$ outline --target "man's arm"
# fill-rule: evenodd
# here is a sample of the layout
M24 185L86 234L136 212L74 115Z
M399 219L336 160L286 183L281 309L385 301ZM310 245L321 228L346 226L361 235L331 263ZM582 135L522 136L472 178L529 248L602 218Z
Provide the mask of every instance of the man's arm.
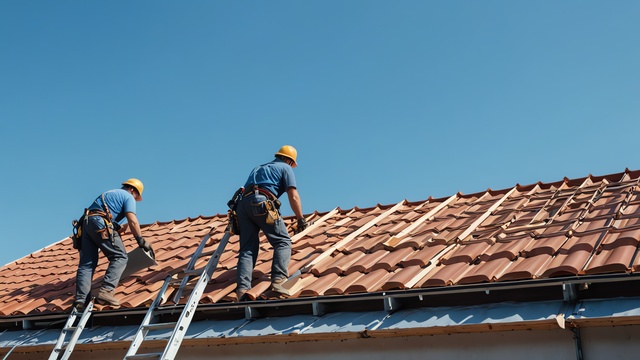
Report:
M128 225L134 237L134 238L141 237L141 231L139 223L136 214L131 212L127 212L126 214L127 222Z
M131 212L127 212L126 215L127 221L132 233L138 244L138 246L146 251L151 253L151 257L155 259L155 254L153 249L150 243L145 240L142 236L140 227L136 214Z
M289 201L290 206L295 215L297 219L299 219L303 218L303 215L301 201L299 194L296 188L295 187L291 187L287 189L287 193Z

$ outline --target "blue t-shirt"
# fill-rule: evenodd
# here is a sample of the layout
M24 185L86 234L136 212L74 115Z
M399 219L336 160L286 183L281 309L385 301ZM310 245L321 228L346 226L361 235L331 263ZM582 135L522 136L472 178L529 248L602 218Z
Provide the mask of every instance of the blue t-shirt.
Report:
M120 223L126 216L127 211L128 212L136 214L136 205L135 198L127 191L123 189L116 189L107 191L103 194L97 197L88 210L100 210L105 211L103 207L102 196L103 195L108 208L111 213L114 222Z
M245 189L247 189L254 184L262 188L267 190L273 194L278 198L290 187L296 187L295 176L292 167L280 159L277 158L270 162L259 166L252 170L245 184Z

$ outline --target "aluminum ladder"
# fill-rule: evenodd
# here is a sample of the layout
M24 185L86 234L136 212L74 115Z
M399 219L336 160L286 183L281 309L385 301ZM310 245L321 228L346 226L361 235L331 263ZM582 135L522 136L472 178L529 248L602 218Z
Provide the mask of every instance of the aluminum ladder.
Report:
M189 262L181 280L168 275L156 298L150 306L139 328L134 336L124 359L155 359L170 360L174 359L189 326L201 297L217 266L231 235L230 226L227 226L224 234L215 251L202 253L211 234L205 236ZM184 290L195 277L199 278L189 297L177 321L164 323L157 322L159 317L158 313L164 311L181 307L178 303ZM143 353L137 353L151 331L173 329L169 337L158 335L153 336L153 340L167 340L166 344L163 352ZM164 296L169 287L178 283L181 282L173 298L174 306L160 307ZM195 265L198 259L207 255L212 255L204 268L194 269ZM165 339L157 339L160 337L165 337Z
M92 313L94 303L94 299L92 298L82 313L78 312L74 306L61 332L49 358L49 360L67 360L70 356L86 324ZM73 331L68 342L66 342L66 338L69 332ZM78 323L74 326L78 317L79 314L80 316Z

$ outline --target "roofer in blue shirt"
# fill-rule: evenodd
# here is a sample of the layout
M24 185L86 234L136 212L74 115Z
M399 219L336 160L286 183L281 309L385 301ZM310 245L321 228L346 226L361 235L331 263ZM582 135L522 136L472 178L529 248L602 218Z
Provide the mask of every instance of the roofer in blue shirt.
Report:
M280 148L273 161L256 167L251 172L245 184L242 198L239 202L237 209L240 237L240 248L238 257L236 294L239 301L249 300L246 293L252 286L252 274L258 256L259 246L259 232L261 229L273 248L273 255L271 273L272 290L283 293L282 283L288 279L288 269L291 253L291 241L285 224L278 210L280 206L279 197L286 192L288 196L289 204L297 219L297 232L304 230L308 225L303 216L301 201L298 192L293 168L297 166L297 151L293 146L285 145Z
M79 263L76 278L76 298L73 306L82 311L91 296L92 279L98 262L99 250L103 252L109 261L101 287L96 298L97 303L119 308L120 304L114 296L115 289L126 266L128 258L124 244L118 232L123 227L119 224L126 219L129 228L139 246L154 256L152 246L142 237L140 226L136 214L136 201L141 201L144 187L140 180L132 178L122 183L122 188L107 191L98 196L86 211L83 222L81 237L79 245Z

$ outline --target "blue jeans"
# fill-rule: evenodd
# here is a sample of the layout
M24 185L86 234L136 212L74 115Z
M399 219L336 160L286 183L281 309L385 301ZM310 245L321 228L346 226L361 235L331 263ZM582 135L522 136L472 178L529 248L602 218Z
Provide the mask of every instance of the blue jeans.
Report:
M101 288L110 291L115 289L126 266L128 258L127 253L121 238L117 232L112 231L112 239L102 239L101 233L97 232L105 227L104 219L98 216L90 216L82 231L80 255L76 278L76 301L88 301L91 297L91 292L92 280L96 266L98 265L99 249L103 252L109 261L109 264L104 277Z
M255 266L259 250L259 231L262 230L273 248L273 255L271 271L271 281L288 278L288 270L291 254L291 241L284 222L281 217L272 224L266 224L267 211L265 204L267 198L261 194L253 194L243 198L238 205L237 212L240 231L240 246L237 269L237 291L251 289L252 272Z

